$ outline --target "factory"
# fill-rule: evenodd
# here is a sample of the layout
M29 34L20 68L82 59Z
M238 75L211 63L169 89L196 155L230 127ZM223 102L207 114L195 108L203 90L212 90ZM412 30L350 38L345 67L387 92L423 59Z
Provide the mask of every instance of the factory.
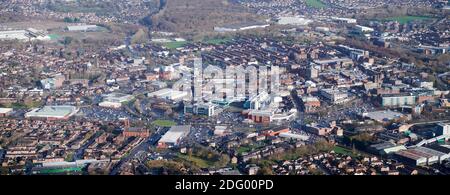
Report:
M37 108L25 114L26 119L27 118L33 118L51 120L66 120L77 113L79 110L77 107L73 106L45 106L42 108Z
M408 164L418 166L422 166L431 165L436 163L440 163L444 160L448 159L450 157L450 153L445 153L428 147L424 147L420 146L418 147L414 147L406 150L402 150L398 152L395 153L395 157L400 161Z
M90 32L99 30L99 27L96 25L78 25L74 26L68 26L67 25L66 30L71 31L77 31Z
M168 148L173 147L178 145L182 139L188 135L191 130L191 126L189 125L184 125L182 126L172 126L162 137L158 142L158 148Z
M294 25L305 26L313 22L312 20L307 19L297 16L293 16L295 17L280 17L277 22L278 24L283 25Z
M4 31L0 31L0 40L12 40L29 41L40 40L44 41L46 40L50 40L50 37L48 36L43 32L32 28L29 28L25 30L14 30Z
M182 91L174 90L170 88L166 88L148 94L148 97L150 97L164 99L175 101L179 101L188 98L188 94L186 91Z
M99 103L99 106L103 107L112 108L120 108L124 102L131 101L134 97L131 95L124 94L118 93L110 93L112 94L103 95L103 102Z

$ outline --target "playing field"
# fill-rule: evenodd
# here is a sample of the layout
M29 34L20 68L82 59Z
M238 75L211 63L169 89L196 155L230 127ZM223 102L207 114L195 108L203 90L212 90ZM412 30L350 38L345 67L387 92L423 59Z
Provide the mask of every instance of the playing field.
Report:
M177 124L173 121L167 120L156 120L151 123L154 125L155 125L163 127L170 127L175 125Z
M306 0L306 4L307 6L320 9L320 8L324 8L326 7L326 3L325 5L322 1L318 0Z

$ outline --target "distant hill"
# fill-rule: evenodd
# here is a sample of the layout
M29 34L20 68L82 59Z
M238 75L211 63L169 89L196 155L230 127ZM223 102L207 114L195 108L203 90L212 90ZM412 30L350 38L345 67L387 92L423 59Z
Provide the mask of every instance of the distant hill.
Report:
M261 18L251 13L246 9L237 4L231 3L227 0L161 0L160 4L165 6L158 13L145 18L140 22L155 30L177 32L182 32L195 33L209 31L213 31L214 27L228 24L232 24L246 22L254 22L261 21Z

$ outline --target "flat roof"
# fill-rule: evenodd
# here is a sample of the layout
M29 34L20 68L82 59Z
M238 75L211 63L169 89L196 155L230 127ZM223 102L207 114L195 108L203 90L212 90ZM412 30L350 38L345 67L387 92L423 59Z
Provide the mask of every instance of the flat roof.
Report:
M191 126L189 125L183 125L181 126L172 126L169 131L165 133L159 141L159 142L166 143L176 143L180 140L179 139L187 135L189 132L191 128Z
M60 118L75 114L77 112L77 108L74 106L45 106L42 108L37 108L25 114L27 115L24 116L29 117L55 117Z
M378 121L387 121L403 117L405 115L399 112L395 112L390 110L384 110L380 111L376 111L363 114L365 116L371 119Z
M12 111L14 110L11 108L0 108L0 114L4 114Z

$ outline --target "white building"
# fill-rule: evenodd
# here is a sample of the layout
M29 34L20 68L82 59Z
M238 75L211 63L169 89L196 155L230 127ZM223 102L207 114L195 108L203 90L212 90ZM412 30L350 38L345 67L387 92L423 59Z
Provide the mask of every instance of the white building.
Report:
M181 126L172 126L162 137L158 142L158 147L162 148L166 148L171 147L178 145L181 140L188 135L191 130L191 126L189 125L185 125Z
M166 99L174 101L184 100L182 99L188 98L188 94L186 91L182 91L174 90L170 88L166 88L148 94L148 97L152 97L157 98Z
M96 31L100 28L96 25L78 25L74 26L68 26L65 28L69 31L82 31L86 32L91 31Z
M294 25L305 26L313 22L312 20L307 19L297 16L293 16L295 17L280 17L278 20L278 24L283 25Z

